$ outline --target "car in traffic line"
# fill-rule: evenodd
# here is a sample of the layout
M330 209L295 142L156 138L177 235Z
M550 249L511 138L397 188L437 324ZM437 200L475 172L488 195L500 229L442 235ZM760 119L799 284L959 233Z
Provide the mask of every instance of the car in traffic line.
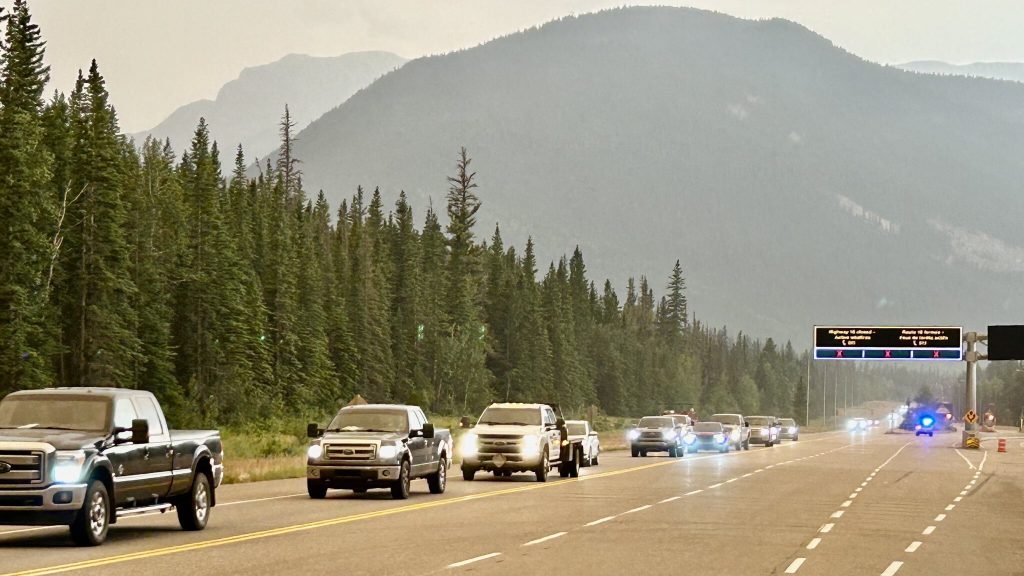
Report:
M744 449L749 451L750 441L750 430L749 425L741 414L720 413L713 415L707 420L721 423L729 440L729 444L736 450Z
M761 444L767 447L773 447L778 441L779 428L774 417L768 416L748 416L745 421L749 427L749 442L756 444Z
M868 422L864 418L860 417L856 417L847 421L847 429L852 432L865 432L869 429Z
M418 406L379 404L344 406L324 430L315 423L308 424L307 435L314 440L307 450L307 492L311 499L323 499L330 488L349 489L361 494L372 488L389 488L394 499L409 498L411 480L425 477L431 494L440 494L445 491L447 471L452 462L453 446L449 430L435 428Z
M534 403L493 403L484 410L475 426L461 437L458 449L462 460L461 467L464 481L472 481L478 471L491 471L496 476L510 476L516 472L533 472L538 482L546 482L552 466L557 466L561 477L578 477L583 452L581 440L570 439L565 421L561 416L557 405Z
M79 387L42 389L13 392L0 401L0 525L69 525L72 538L78 545L97 546L106 540L110 525L127 516L175 509L182 530L204 530L216 503L215 491L223 479L223 450L219 431L171 431L156 397L149 392L118 388Z
M641 419L635 428L629 431L628 435L632 457L647 456L647 452L667 452L670 457L683 457L686 451L683 439L687 431L678 419L673 416L646 416Z
M918 422L915 426L915 436L918 436L926 434L930 437L933 437L937 418L930 414L925 414L920 416Z
M698 452L702 450L712 450L720 452L728 452L730 444L725 428L720 422L708 421L695 423L692 430L683 438L686 445L686 450L690 452Z
M582 446L583 457L581 461L581 466L595 466L599 464L600 444L598 433L592 429L589 421L583 420L567 420L566 425L570 441L579 441Z
M798 441L799 435L799 427L794 418L782 418L779 420L780 426L779 440L788 439L794 441Z

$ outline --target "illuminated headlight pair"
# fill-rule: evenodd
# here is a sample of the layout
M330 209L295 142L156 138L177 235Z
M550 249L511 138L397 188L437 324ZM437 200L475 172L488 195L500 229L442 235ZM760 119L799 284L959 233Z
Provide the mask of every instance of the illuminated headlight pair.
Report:
M55 455L55 462L53 470L53 478L56 483L70 484L79 482L84 464L85 460L85 455L84 451L79 450L77 451L57 451Z
M460 442L459 451L460 454L463 458L475 456L478 452L478 439L476 433L467 433L462 438Z
M635 429L634 430L630 430L627 435L630 440L635 440L639 438L640 436L640 431Z
M319 442L312 445L308 448L307 453L308 458L312 460L317 460L321 458L323 454L323 447Z
M691 444L695 443L697 439L696 435L692 434L693 433L689 433L683 437L686 444Z
M725 443L726 441L726 436L723 434L715 434L714 436L714 440L719 443Z

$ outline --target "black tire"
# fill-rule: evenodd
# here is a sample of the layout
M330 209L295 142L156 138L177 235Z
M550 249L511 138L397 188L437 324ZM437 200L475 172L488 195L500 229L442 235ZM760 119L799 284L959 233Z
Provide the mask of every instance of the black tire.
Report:
M749 438L745 441L744 441L742 446L743 450L748 450L750 449L750 445Z
M358 488L353 488L352 490L354 494L366 494L369 490L365 487L356 487Z
M428 487L431 494L443 494L446 489L446 480L447 474L446 465L446 456L441 454L438 470L427 477Z
M213 493L209 478L205 473L197 472L193 481L192 487L189 493L178 500L175 507L181 529L188 531L199 531L205 528L209 518Z
M635 458L639 456L640 452L638 448L633 447L632 449L631 447L631 456Z
M572 478L578 478L580 474L581 463L582 457L582 448L575 451L574 457L572 461L567 463L566 465L568 472L568 476Z
M599 465L599 453L596 457L595 455L592 460L590 465L592 466L596 466Z
M687 450L685 446L680 446L676 448L676 456L680 458L681 458L685 457L686 453Z
M462 467L462 474L464 481L473 481L476 473L476 469L464 467Z
M675 458L677 455L677 449L674 447L669 447L668 452L668 456L671 458Z
M793 443L794 442L798 441L799 437L798 436L794 436L792 439Z
M391 485L391 490L392 498L398 500L403 500L408 498L410 493L410 465L408 459L403 459L400 466L399 478Z
M540 463L535 470L536 480L538 482L546 482L548 478L548 471L550 464L548 449L545 447L542 453L542 458Z
M933 433L929 432L931 433L928 434L930 438L933 437Z
M719 449L719 452L722 453L728 453L729 451L729 447L728 445Z
M774 443L769 441L769 442L766 443L766 447L773 447L774 445Z
M308 494L311 499L324 499L328 489L325 483L315 480L307 479L307 490Z
M640 452L640 456L643 457L647 457L647 450L641 449Z
M104 542L108 534L111 515L111 500L105 484L98 480L92 480L87 490L83 507L77 514L74 521L69 526L72 539L78 546L98 546Z

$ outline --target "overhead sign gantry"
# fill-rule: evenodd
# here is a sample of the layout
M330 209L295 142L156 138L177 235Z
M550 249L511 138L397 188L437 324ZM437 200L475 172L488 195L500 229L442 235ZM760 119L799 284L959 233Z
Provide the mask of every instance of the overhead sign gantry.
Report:
M814 326L814 358L821 360L909 360L932 361L959 361L963 359L961 344L963 337L963 327L939 326Z

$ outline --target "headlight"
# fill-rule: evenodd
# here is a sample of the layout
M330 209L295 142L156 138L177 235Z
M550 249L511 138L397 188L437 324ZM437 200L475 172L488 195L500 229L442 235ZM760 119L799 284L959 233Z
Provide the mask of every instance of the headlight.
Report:
M85 460L85 455L84 451L79 450L77 451L58 451L56 452L53 476L55 482L64 484L75 483L79 481Z
M855 429L857 425L853 420L847 422L847 428L853 430L851 429Z
M314 460L320 459L323 453L323 447L318 443L310 446L307 451L307 455L309 459Z
M788 433L791 434L795 434L797 430L798 429L794 426L792 426L788 428Z
M719 443L724 443L726 440L726 436L723 434L714 434L714 440Z
M671 430L666 430L662 432L663 439L667 440L671 440L676 437L676 435L675 431Z
M697 439L696 435L689 433L684 437L684 441L688 444L693 444Z
M770 434L770 429L766 428L762 428L760 432L762 436L769 436Z
M540 437L535 435L528 435L523 437L521 449L522 451L522 455L526 457L533 457L540 454Z
M639 438L640 436L640 431L636 429L634 429L629 431L627 435L630 440L635 440Z
M476 433L467 433L461 438L459 451L462 457L472 457L476 455L478 451L478 441Z
M398 454L398 447L395 445L381 445L378 451L378 459L386 460L390 460L395 458Z
M730 434L731 437L734 441L739 440L741 433L739 428L737 427L732 430Z

